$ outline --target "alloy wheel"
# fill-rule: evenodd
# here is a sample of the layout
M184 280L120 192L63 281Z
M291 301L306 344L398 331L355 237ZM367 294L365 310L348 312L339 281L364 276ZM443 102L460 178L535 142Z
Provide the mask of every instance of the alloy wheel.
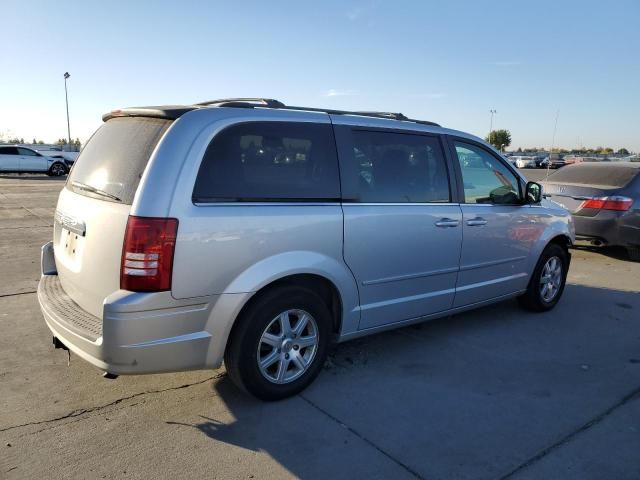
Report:
M540 280L540 294L543 301L549 303L556 297L562 285L562 261L556 255L548 259L542 270Z
M308 369L314 360L319 344L319 335L317 323L313 316L304 310L296 309L290 309L278 315L271 321L263 332L258 343L257 354L257 360L259 369L264 378L273 383L280 384L290 383L303 375Z

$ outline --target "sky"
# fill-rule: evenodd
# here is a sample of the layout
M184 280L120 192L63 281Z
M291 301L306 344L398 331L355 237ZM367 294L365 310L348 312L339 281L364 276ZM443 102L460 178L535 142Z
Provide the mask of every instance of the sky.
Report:
M125 106L191 103L225 97L271 97L288 104L339 109L393 111L485 137L490 127L490 110L496 110L492 127L509 129L513 140L511 148L539 146L572 148L606 146L640 151L640 0L430 1L221 1L95 1L1 0L3 59L0 66L0 136L34 137L50 142L67 135L63 73L71 73L68 83L71 136L85 141L101 123L102 113Z

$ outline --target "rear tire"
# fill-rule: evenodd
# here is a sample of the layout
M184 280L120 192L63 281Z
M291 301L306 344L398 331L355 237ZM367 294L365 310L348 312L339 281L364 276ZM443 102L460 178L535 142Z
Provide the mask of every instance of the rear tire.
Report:
M61 176L66 174L67 173L67 169L65 165L59 162L55 162L49 169L47 173L50 176Z
M561 297L564 290L569 264L569 257L567 251L562 247L555 243L551 243L545 249L541 255L535 268L531 278L526 292L518 298L520 305L525 308L531 311L540 312L551 310L557 304Z
M312 291L301 287L288 286L276 288L261 294L241 313L232 331L226 348L224 360L228 375L237 386L258 398L267 401L280 400L294 395L305 389L318 375L326 359L331 332L332 316L328 307L321 297ZM284 327L285 323L291 326L290 330Z
M640 246L630 246L632 247L627 247L627 251L628 253L629 259L633 261L640 262Z

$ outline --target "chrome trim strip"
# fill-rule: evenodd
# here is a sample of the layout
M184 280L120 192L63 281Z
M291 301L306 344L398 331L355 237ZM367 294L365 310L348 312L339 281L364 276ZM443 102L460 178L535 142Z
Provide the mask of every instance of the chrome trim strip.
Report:
M521 273L487 281L472 284L461 287L456 287L456 292L464 291L472 289L486 286L512 280L526 276L527 276L527 273Z
M361 282L363 286L373 285L387 283L391 282L432 276L440 275L450 273L454 273L458 271L457 266L452 268L448 268L423 272L380 278L381 279L365 280Z
M404 320L358 330L345 334L339 335L338 342L342 342L356 338L394 329L409 325L423 322L434 319L441 318L465 311L471 310L483 305L487 305L520 295L527 290L519 291L478 302L462 306L444 310L430 314Z
M152 340L129 345L122 345L121 348L142 348L152 346L185 342L193 341L210 338L211 334L205 331L197 332L171 337Z
M428 293L404 297L397 298L389 300L362 305L359 308L360 311L363 311L383 307L400 303L405 303L409 302L448 294L455 293L455 287L450 289L442 290Z
M483 262L462 266L460 267L460 271L465 271L497 265L508 263L516 261L524 260L528 257L524 256L520 256L516 257L508 258L493 261Z
M354 206L459 206L459 203L367 203L343 201L344 202L310 202L299 201L295 202L193 202L193 206L202 207L229 206L326 206L331 205Z
M84 237L86 234L86 224L82 221L70 216L64 214L56 210L54 217L54 222L59 224L66 229L72 232Z
M226 206L224 207L234 206L238 207L241 206L245 207L248 206L298 206L302 207L315 206L340 206L342 202L194 202L193 205L197 207L211 207Z

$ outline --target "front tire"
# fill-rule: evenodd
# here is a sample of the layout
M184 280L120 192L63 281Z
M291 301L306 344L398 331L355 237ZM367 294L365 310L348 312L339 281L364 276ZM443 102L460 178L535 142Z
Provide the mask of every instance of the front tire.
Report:
M531 278L526 292L518 298L520 305L529 310L537 312L542 312L550 310L555 307L561 297L564 290L569 264L569 256L567 251L559 245L555 243L551 243L545 249L541 255Z
M277 288L260 295L241 314L229 338L224 359L228 375L237 386L262 400L271 401L287 398L304 390L318 375L326 359L331 332L332 316L324 300L314 292L305 288L291 286Z
M67 170L65 165L59 162L56 162L50 167L48 172L46 173L50 176L61 176L66 174Z

